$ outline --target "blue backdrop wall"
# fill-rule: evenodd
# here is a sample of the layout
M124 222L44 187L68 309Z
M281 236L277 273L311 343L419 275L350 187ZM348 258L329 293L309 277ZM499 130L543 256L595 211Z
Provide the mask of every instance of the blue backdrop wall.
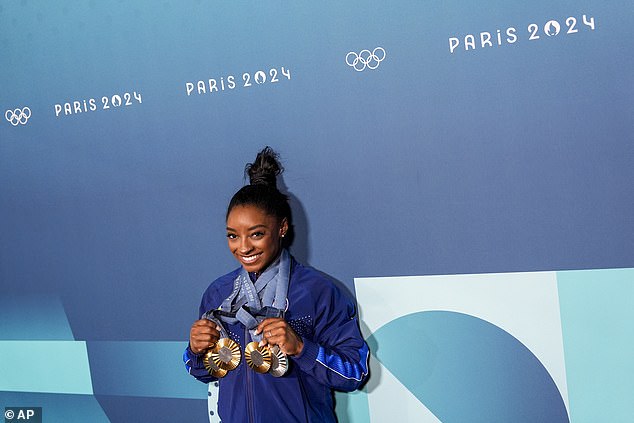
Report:
M0 355L0 407L40 405L49 415L114 421L199 419L206 414L206 387L188 379L179 361L202 292L213 278L235 267L224 240L224 212L231 195L243 184L242 169L261 147L269 144L279 151L287 169L281 183L292 199L297 234L292 252L301 260L334 276L353 293L353 278L422 275L634 267L634 102L634 57L631 53L634 12L630 1L408 1L388 2L188 1L130 2L116 1L56 2L0 1L0 296ZM632 283L626 283L614 294L632 303Z

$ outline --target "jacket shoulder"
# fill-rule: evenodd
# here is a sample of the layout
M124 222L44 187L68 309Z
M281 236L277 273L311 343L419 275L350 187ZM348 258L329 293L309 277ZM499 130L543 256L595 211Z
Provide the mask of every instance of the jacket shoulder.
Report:
M322 298L327 297L336 299L339 301L351 301L352 297L343 284L331 276L319 270L309 266L305 266L302 264L294 261L294 266L292 271L291 282L295 288L299 288L309 293L314 298Z

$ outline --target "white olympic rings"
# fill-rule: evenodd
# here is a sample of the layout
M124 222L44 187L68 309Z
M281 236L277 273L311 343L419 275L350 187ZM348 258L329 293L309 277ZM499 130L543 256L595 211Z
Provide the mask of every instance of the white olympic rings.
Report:
M358 53L350 51L346 56L346 64L351 67L360 72L366 69L366 67L373 70L377 68L381 62L386 58L386 51L381 47L377 47L372 51L365 49Z
M5 114L5 118L11 125L16 126L20 124L25 125L28 121L31 116L31 111L29 107L25 107L21 109L19 108L12 110L6 110Z

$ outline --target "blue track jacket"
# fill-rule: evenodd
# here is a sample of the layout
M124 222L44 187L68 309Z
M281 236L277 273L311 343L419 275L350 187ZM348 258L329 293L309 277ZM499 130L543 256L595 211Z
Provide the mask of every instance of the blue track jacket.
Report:
M219 380L218 412L222 421L226 423L315 422L336 422L332 390L353 391L361 385L368 373L369 350L360 333L354 304L342 294L332 281L315 269L303 266L291 258L291 274L287 298L289 304L284 318L304 341L302 353L289 358L290 370L280 378L258 373L249 368L244 359L244 348L250 340L243 324L225 325L230 337L240 344L243 356L239 366ZM199 310L201 316L208 310L217 309L225 298L231 294L234 280L242 269L238 269L215 280L204 293ZM217 380L209 375L203 365L202 356L195 355L188 346L183 356L188 372L197 379L206 383Z

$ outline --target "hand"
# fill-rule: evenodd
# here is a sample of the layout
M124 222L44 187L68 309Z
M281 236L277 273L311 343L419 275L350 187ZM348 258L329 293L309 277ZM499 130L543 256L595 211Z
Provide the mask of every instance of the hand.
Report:
M206 319L196 320L191 328L189 342L190 348L194 354L199 354L213 347L220 337L219 329L215 323Z
M256 334L262 333L263 338L262 342L271 345L278 345L281 351L286 354L291 356L299 354L303 349L303 342L300 337L290 326L286 321L280 318L267 318L259 324L256 330Z

